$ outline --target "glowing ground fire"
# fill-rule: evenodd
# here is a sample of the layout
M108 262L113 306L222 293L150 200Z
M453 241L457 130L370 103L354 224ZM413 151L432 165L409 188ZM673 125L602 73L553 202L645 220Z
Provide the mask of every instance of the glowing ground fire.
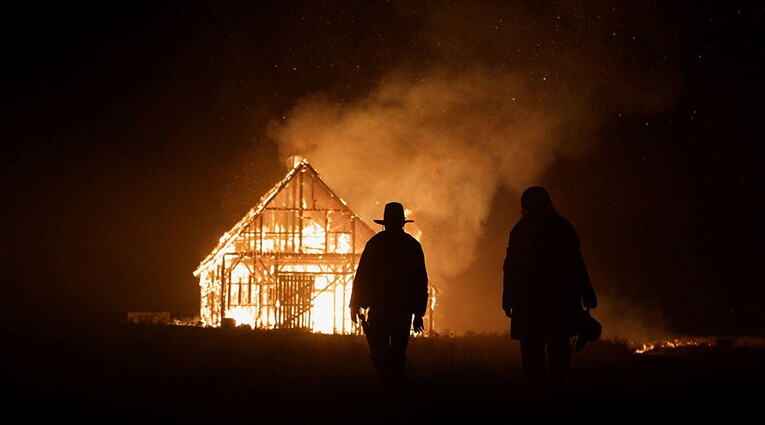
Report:
M752 336L716 336L712 337L688 337L672 338L647 342L636 342L630 341L627 344L635 354L647 354L667 352L688 348L693 348L716 347L720 348L729 347L739 348L743 347L756 348L760 349L765 347L765 338Z

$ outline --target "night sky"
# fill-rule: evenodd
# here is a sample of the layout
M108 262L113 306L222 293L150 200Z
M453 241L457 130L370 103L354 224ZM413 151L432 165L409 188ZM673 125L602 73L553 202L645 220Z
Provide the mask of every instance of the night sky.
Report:
M593 314L604 323L604 336L643 339L667 335L761 334L765 332L763 242L762 58L763 7L751 2L666 1L526 2L193 1L189 2L24 3L4 6L2 21L3 72L2 121L2 313L9 318L44 317L54 320L123 320L129 311L170 311L175 317L195 315L199 307L198 281L191 274L219 240L287 171L285 159L296 154L306 157L338 195L373 228L385 202L398 199L410 210L423 244L432 281L440 290L437 328L457 332L501 332L510 326L501 309L502 264L509 230L519 217L519 194L527 185L546 185L558 210L577 228L600 304Z

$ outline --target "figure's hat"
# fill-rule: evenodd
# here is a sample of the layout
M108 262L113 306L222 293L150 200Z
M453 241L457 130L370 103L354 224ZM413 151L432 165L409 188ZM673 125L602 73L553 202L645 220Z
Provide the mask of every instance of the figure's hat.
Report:
M582 311L581 316L580 330L576 340L576 352L580 351L583 349L587 342L593 342L598 340L602 333L602 326L600 322L591 316L589 309L587 309Z
M400 226L406 223L414 222L413 220L409 220L405 218L403 205L398 202L388 202L385 206L383 219L378 219L372 220L376 223L388 226Z

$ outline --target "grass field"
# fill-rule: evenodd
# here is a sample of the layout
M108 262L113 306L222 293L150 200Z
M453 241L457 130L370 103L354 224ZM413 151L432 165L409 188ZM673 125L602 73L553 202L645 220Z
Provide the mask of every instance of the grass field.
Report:
M713 344L637 354L624 343L604 340L589 344L572 360L567 396L561 400L531 400L521 390L518 344L501 335L413 338L408 351L409 387L397 395L384 394L373 372L364 336L323 335L292 331L261 331L160 325L108 324L83 326L5 322L3 326L3 352L5 423L195 423L218 424L243 423L263 424L382 423L546 423L551 420L567 423L762 423L761 405L765 380L763 346L734 344L728 338Z

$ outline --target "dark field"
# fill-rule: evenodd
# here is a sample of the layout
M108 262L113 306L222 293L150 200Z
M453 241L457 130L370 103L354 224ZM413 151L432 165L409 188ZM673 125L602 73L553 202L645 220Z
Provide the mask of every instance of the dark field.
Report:
M409 351L410 388L397 396L384 396L373 373L364 336L321 335L286 331L265 332L246 329L214 329L178 326L121 324L86 326L5 322L3 326L4 423L195 423L216 424L245 423L361 423L547 423L552 420L568 423L680 423L763 423L764 349L756 344L742 345L726 338L710 346L677 349L649 354L636 354L623 343L604 341L589 344L573 358L567 398L557 402L527 399L521 391L517 343L499 335L413 338Z

